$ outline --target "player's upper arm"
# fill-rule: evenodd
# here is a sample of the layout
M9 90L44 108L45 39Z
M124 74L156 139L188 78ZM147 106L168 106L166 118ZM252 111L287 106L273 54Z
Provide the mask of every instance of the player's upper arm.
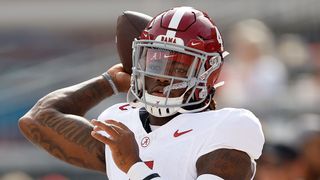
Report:
M206 154L201 156L197 161L196 165L197 171L197 175L200 176L206 174L212 174L217 176L226 180L246 180L250 179L253 173L253 169L252 169L250 157L245 153L241 151L234 150L228 149L219 149Z
M226 179L249 179L253 171L252 170L251 162L255 159L259 158L261 154L264 142L264 137L261 125L258 119L249 111L242 109L241 110L237 110L230 114L228 118L209 132L207 132L208 136L204 145L199 151L197 158L197 165L198 175L204 173L216 173Z
M253 115L249 110L240 109L235 113L231 114L225 121L221 123L209 132L206 133L209 134L204 146L200 149L198 156L199 157L210 152L214 150L223 148L228 149L233 149L244 152L248 154L252 160L259 158L262 152L264 141L264 137L261 125L257 117Z

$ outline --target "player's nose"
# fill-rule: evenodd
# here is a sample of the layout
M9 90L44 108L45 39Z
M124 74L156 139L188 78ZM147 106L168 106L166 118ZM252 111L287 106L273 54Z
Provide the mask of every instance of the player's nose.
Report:
M170 80L169 79L160 77L156 77L156 81L159 83L164 84L170 84Z

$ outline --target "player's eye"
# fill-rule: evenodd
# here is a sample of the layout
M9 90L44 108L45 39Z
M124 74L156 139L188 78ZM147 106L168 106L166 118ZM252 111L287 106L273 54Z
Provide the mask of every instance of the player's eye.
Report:
M182 74L187 72L186 69L180 68L175 68L175 72L178 73Z
M173 72L175 76L182 77L186 77L187 75L187 69L185 68L181 68L177 67L176 69L175 67Z

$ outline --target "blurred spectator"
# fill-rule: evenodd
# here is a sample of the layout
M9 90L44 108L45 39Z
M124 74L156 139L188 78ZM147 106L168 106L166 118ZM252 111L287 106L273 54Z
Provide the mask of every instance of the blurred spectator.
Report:
M226 63L231 63L234 65L226 65L223 76L226 81L226 88L220 91L223 94L219 95L224 103L235 106L264 105L268 102L275 102L277 94L279 97L283 94L287 84L287 71L283 63L274 56L274 48L273 35L266 25L257 20L245 20L235 25L231 32L229 41L231 55L230 62L226 61Z
M311 66L312 66L311 62L310 61L310 56L308 51L306 42L299 36L294 34L286 34L281 37L279 42L278 45L278 53L281 60L285 63L288 68L290 72L290 78L296 77L294 76L304 70L305 70Z
M320 105L320 69L314 69L308 73L304 73L299 75L295 82L292 85L290 89L291 97L295 98L295 103L300 109L305 110L307 109L312 110L316 113L317 109Z
M320 94L317 92L320 92L320 68L318 67L313 59L311 59L310 52L306 43L298 36L292 34L288 35L281 36L278 48L278 53L281 58L286 64L289 70L291 83L290 84L289 92L287 97L291 97L291 100L288 102L296 105L300 109L309 109L314 110L314 107L319 107L320 103ZM313 55L312 58L316 58Z
M294 148L287 145L279 144L266 144L263 150L263 154L257 162L257 171L255 179L258 180L297 180L302 178L303 174L303 164L299 158L299 152Z

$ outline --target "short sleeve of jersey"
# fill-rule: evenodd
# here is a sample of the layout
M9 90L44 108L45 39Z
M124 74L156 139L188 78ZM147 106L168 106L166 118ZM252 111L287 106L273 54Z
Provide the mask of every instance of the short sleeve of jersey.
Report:
M197 158L212 151L223 148L228 149L235 149L246 153L253 159L258 159L261 155L264 142L264 137L261 125L258 119L254 114L247 110L241 109L237 109L235 112L231 113L228 118L218 124L215 128L211 129L211 132L208 132L210 135L206 140L202 148L201 148Z
M122 109L130 108L127 106L130 104L124 103L119 103L117 104L116 104L110 107L105 110L98 116L97 120L100 121L105 121L109 119L118 119L117 116L121 110ZM107 137L109 137L109 135L104 131L99 131L99 133Z
M121 112L121 108L122 109L130 108L128 103L120 103L116 104L110 107L105 110L98 116L97 120L101 121L108 120L108 119L117 117L117 113Z

